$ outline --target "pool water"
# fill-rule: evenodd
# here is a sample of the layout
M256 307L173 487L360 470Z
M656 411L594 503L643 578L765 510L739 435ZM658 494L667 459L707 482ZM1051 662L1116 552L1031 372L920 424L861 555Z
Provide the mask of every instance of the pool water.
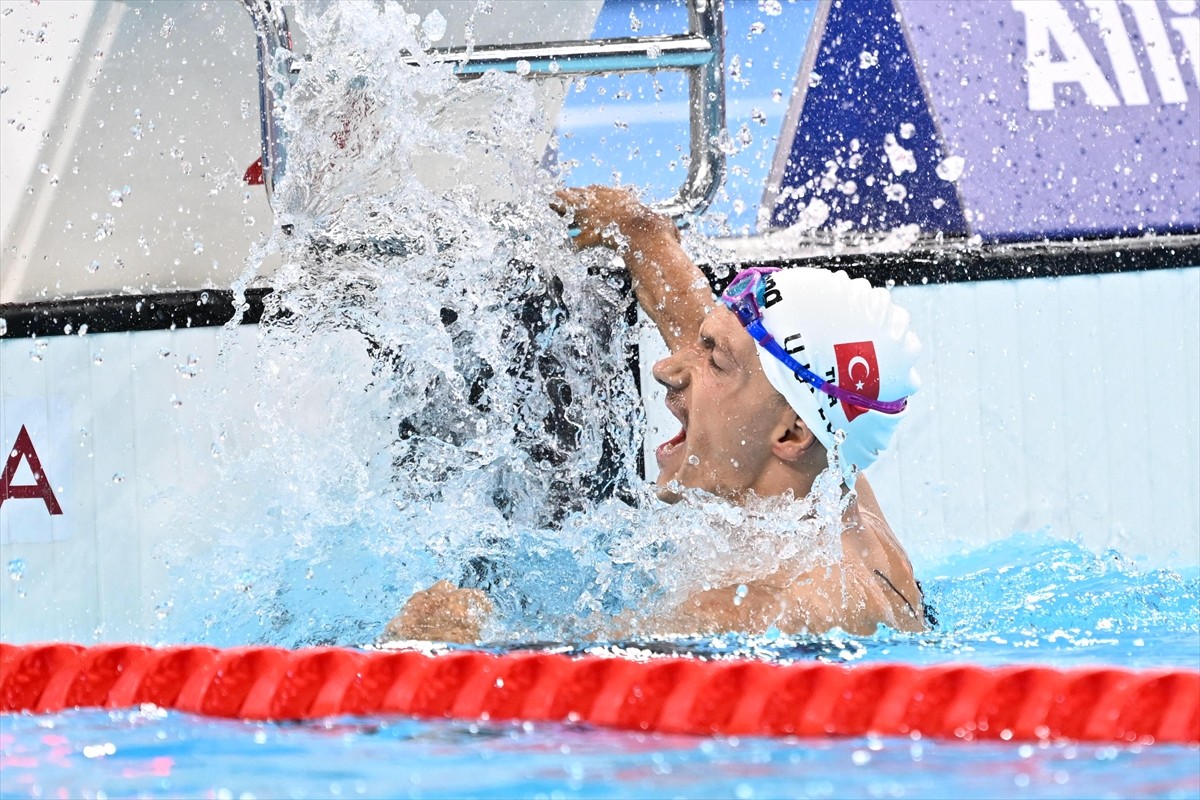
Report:
M77 711L41 717L4 717L2 739L4 759L2 794L7 797L454 797L914 797L925 798L996 797L1133 797L1191 798L1200 791L1200 749L1184 746L1121 746L1063 743L964 743L872 737L831 740L704 738L613 731L566 725L345 718L299 724L238 723L149 708L111 712Z
M1191 798L1200 795L1200 746L935 741L927 738L768 739L641 734L571 725L348 717L293 724L241 723L148 707L115 711L81 710L49 715L0 716L0 795L7 797L466 797L479 796L530 797L1137 797ZM928 597L939 614L939 626L921 635L882 631L871 637L724 636L659 642L508 644L488 649L505 651L525 647L638 658L752 658L779 661L1031 664L1069 667L1103 664L1139 668L1198 668L1200 659L1200 569L1143 569L1112 553L1098 555L1044 533L1019 535L955 557L924 573Z

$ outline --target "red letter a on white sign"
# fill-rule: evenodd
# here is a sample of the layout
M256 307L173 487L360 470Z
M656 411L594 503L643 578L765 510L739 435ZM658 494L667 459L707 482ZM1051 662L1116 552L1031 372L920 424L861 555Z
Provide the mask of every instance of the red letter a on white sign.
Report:
M8 458L2 474L0 474L0 506L9 499L42 499L50 515L62 515L63 511L57 500L50 483L46 476L25 426L22 426ZM27 462L34 476L35 485L12 485L22 457Z

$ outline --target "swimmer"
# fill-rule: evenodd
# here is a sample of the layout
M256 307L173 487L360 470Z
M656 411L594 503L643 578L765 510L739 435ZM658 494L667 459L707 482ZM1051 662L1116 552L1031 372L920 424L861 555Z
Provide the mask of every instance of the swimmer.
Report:
M892 532L863 473L887 446L919 381L913 367L921 345L908 328L908 314L891 302L888 292L842 274L814 268L750 269L737 275L719 299L714 299L708 280L683 250L676 226L622 189L597 186L559 191L552 205L580 231L573 244L579 248L602 246L618 251L629 271L637 301L660 332L671 354L654 365L653 376L667 389L666 406L682 425L677 435L657 448L659 497L668 502L678 502L681 489L702 490L737 505L751 497L806 496L826 467L838 430L845 436L839 448L844 489L855 494L845 513L841 560L797 576L782 567L775 577L696 593L665 619L626 621L629 633L761 633L774 628L786 633L821 633L836 627L856 635L870 635L881 624L902 631L922 631L926 618L922 594L905 551ZM491 608L485 593L442 581L414 595L387 627L383 638L475 642Z

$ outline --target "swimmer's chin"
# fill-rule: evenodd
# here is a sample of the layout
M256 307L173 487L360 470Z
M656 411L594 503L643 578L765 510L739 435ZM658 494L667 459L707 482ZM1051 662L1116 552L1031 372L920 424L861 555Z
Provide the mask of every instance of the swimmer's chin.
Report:
M654 491L658 499L663 502L669 504L674 504L679 502L682 498L682 493L686 489L680 484L675 479L664 484L660 483L655 484Z

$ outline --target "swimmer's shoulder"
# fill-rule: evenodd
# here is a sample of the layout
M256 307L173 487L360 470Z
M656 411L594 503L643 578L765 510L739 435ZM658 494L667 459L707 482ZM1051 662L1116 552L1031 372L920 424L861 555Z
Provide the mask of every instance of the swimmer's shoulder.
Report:
M877 498L865 476L860 476L856 483L856 497L848 511L848 535L844 543L844 558L854 563L871 587L865 595L879 604L888 625L901 630L922 630L925 626L924 600L922 590L914 575L909 557L885 518Z

